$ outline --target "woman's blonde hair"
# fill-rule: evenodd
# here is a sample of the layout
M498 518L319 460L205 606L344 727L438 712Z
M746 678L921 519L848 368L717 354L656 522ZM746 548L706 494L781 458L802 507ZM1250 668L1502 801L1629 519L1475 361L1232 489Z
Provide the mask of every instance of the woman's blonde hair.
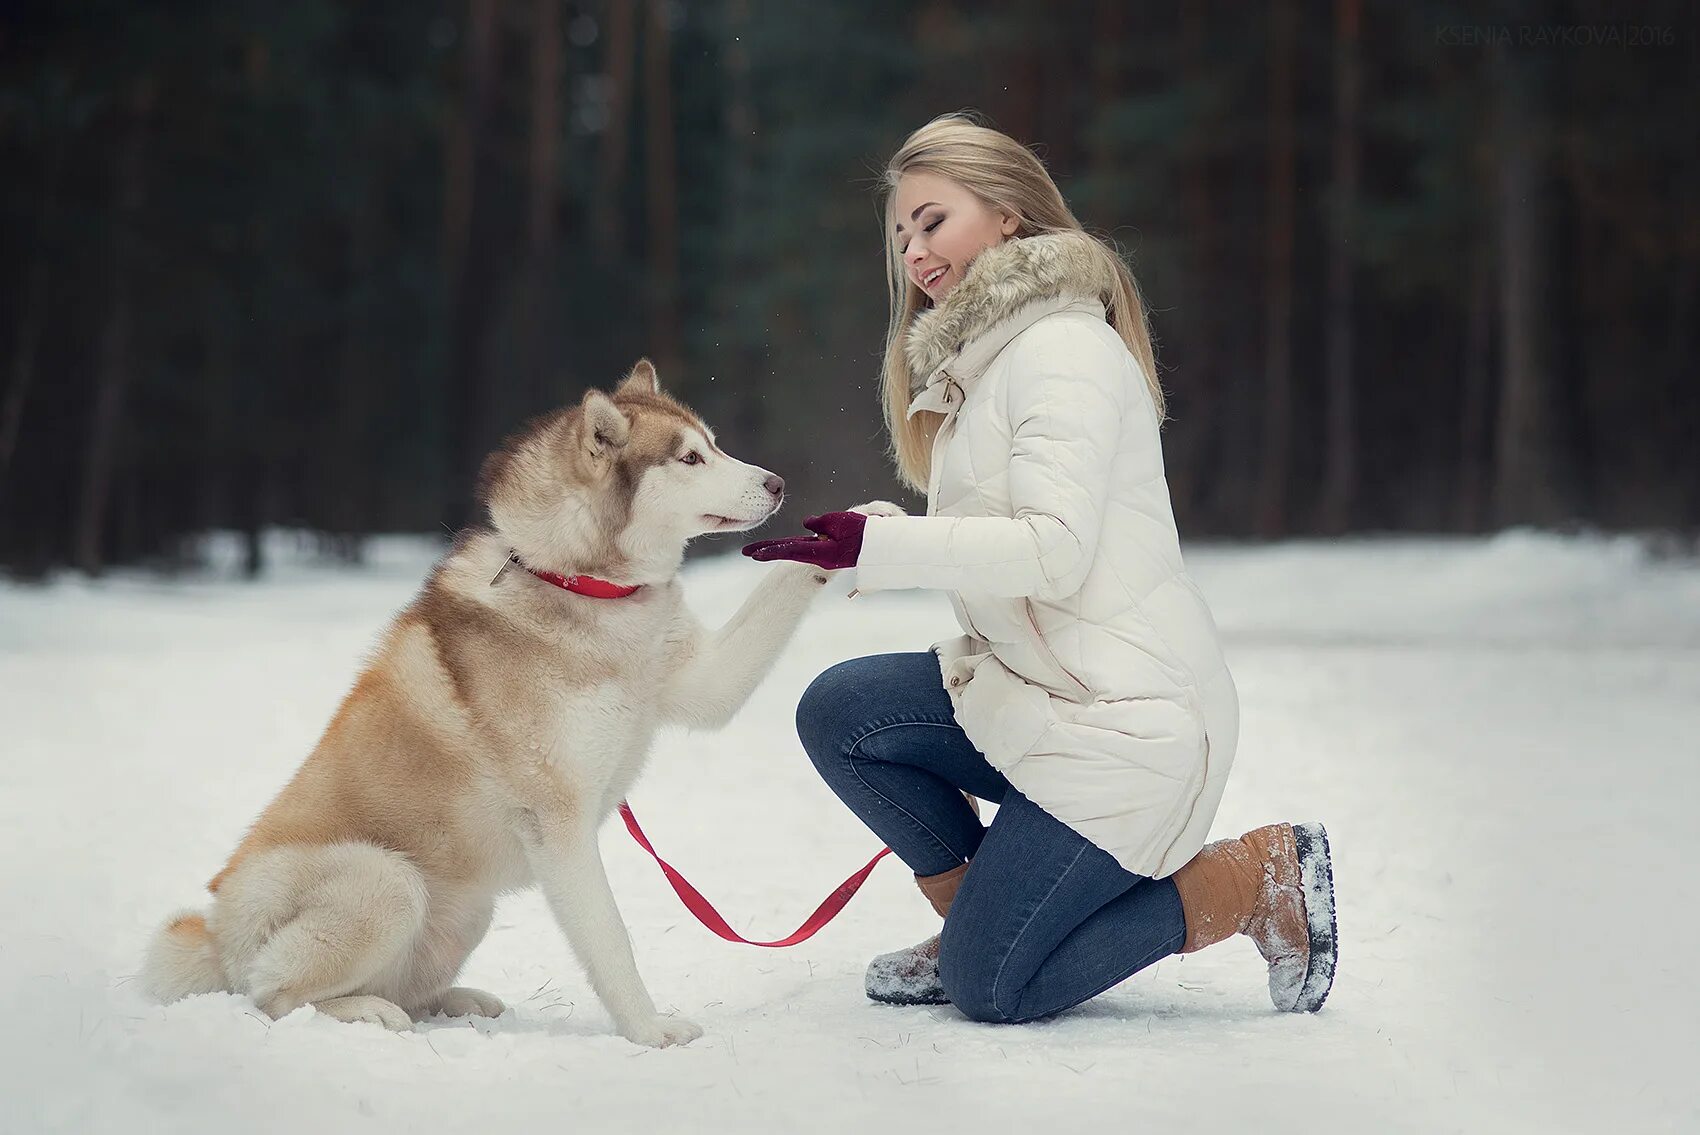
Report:
M894 197L899 180L907 173L922 172L951 179L990 207L1017 217L1016 238L1061 231L1085 232L1038 157L1014 139L961 113L938 117L912 133L888 162L882 180L882 208L890 316L882 372L883 411L900 480L919 492L926 492L933 438L943 418L925 410L911 418L906 415L912 397L910 368L905 352L905 335L916 312L929 304L927 296L907 278L895 234ZM1145 311L1135 280L1122 258L1108 243L1094 236L1092 241L1112 268L1117 285L1107 304L1107 317L1140 365L1161 420L1165 408Z

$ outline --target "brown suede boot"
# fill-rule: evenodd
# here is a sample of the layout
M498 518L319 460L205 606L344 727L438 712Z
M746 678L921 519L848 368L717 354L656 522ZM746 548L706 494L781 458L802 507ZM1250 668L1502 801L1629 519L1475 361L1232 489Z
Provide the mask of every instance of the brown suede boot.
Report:
M948 1001L939 978L938 963L940 937L935 935L925 941L908 948L880 955L871 961L865 974L865 989L870 1000L892 1004L943 1004ZM917 885L942 919L946 915L969 865L965 863L946 872L930 876L915 876Z
M935 935L925 941L908 948L880 955L871 961L865 974L865 987L868 997L875 1001L893 1004L944 1004L948 1002L939 979L938 964L940 937ZM915 876L917 885L942 920L947 916L955 895L968 868L966 862L948 871L930 876ZM963 796L976 818L982 816L978 799L964 791Z
M1277 824L1255 829L1239 838L1211 843L1173 875L1188 929L1181 953L1190 953L1241 932L1252 939L1269 966L1269 989L1276 1008L1289 1011L1317 1011L1331 990L1337 955L1332 868L1327 834L1321 824Z
M917 885L942 920L947 916L955 896L968 869L968 864L964 863L949 871L931 876L915 876Z

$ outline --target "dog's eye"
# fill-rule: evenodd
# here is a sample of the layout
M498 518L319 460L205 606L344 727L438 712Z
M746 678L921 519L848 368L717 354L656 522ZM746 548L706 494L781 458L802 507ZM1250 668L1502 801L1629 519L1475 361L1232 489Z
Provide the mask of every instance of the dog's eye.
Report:
M689 451L678 460L687 465L698 465L702 463L703 459L700 454L695 451Z

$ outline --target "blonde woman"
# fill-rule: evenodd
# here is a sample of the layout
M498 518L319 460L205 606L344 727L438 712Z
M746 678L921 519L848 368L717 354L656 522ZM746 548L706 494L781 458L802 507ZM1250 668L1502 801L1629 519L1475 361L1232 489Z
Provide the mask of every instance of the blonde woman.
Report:
M952 115L918 129L893 156L885 173L885 236L893 305L883 372L885 416L900 477L928 497L925 517L833 512L804 522L814 536L751 544L745 554L856 570L859 590L930 588L948 592L964 634L926 651L850 659L817 677L796 712L801 740L828 785L907 863L944 923L940 936L874 960L867 971L868 996L889 1003L952 1003L975 1021L1018 1022L1048 1016L1086 1000L1160 958L1247 933L1267 959L1270 994L1279 1009L1316 1011L1330 992L1335 962L1332 871L1326 834L1319 824L1273 824L1232 840L1204 844L1235 753L1239 704L1207 605L1183 567L1158 444L1164 405L1141 301L1130 273L1112 248L1084 232L1038 159L1010 137ZM991 826L982 825L971 796L999 804Z

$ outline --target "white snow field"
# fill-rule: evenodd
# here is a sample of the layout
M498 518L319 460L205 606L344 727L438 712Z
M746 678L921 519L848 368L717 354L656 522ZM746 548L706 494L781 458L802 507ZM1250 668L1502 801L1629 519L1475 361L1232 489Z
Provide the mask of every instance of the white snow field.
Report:
M1332 1001L1315 1017L1274 1012L1255 950L1242 939L1158 964L1090 1003L1045 1023L1008 1027L973 1024L951 1009L872 1006L860 989L866 958L932 933L934 920L899 861L884 862L842 917L801 947L773 951L723 943L696 924L617 822L604 831L605 858L654 997L706 1027L690 1047L650 1051L617 1037L535 894L508 899L462 977L511 1004L498 1021L430 1021L407 1035L334 1022L305 1009L274 1023L237 995L150 1004L133 982L146 937L171 909L194 904L243 830L315 742L375 636L420 580L435 550L423 541L381 541L362 570L321 567L279 535L280 566L258 585L212 573L171 583L136 574L0 591L0 1132L1025 1132L1700 1131L1695 1055L1700 887L1700 566L1652 558L1635 539L1510 534L1482 541L1365 541L1190 549L1189 562L1219 615L1244 703L1242 748L1215 830L1223 836L1275 819L1326 821L1335 847L1342 955ZM793 705L812 675L845 656L922 647L953 630L940 596L907 593L823 599L772 677L724 733L664 735L632 803L658 847L747 935L785 935L878 845L816 779L792 731ZM697 563L686 574L695 610L711 625L727 616L765 570L733 555Z

